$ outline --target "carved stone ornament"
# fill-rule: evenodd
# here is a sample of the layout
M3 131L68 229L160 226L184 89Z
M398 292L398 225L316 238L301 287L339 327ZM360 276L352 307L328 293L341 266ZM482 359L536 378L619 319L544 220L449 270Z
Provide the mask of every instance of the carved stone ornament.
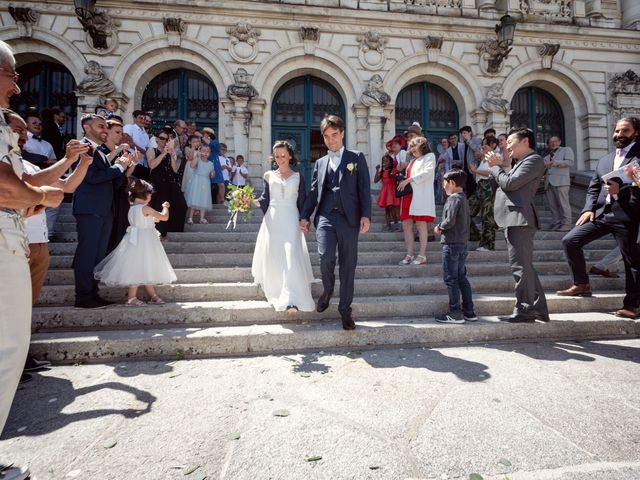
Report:
M246 63L254 60L258 52L257 44L258 38L261 34L260 30L253 27L249 24L245 22L238 22L237 24L226 28L226 32L230 37L228 50L232 58L238 62L242 63Z
M117 45L117 28L120 24L104 11L90 10L83 10L83 15L78 15L78 19L82 25L85 32L87 32L87 43L92 50L97 53L107 53L113 50Z
M182 18L176 17L166 17L162 19L165 32L167 36L169 46L180 46L181 40L181 35L185 32L186 28L185 22Z
M383 66L385 61L384 48L388 40L382 36L382 34L376 31L368 31L365 35L357 37L357 41L360 43L359 58L361 65L368 70L378 70Z
M319 42L319 27L302 26L299 31L301 40L306 41Z
M85 95L108 96L116 90L113 82L107 78L102 68L98 62L94 61L88 61L84 70L86 75L82 81L77 86L76 94Z
M384 91L382 77L378 74L374 74L369 81L367 85L367 88L363 93L360 100L362 104L368 107L385 106L391 101L391 97Z
M499 83L494 83L488 87L486 97L481 102L480 106L481 110L491 113L499 113L508 114L510 108L508 100L502 98L504 93L502 85Z
M625 72L613 75L609 80L609 94L610 98L609 105L609 110L613 113L615 118L621 118L625 116L640 116L640 76L630 69Z
M476 45L482 60L486 61L486 67L483 61L480 62L480 66L483 71L488 74L496 74L500 72L503 66L504 59L506 59L512 48L506 48L499 46L496 39L489 39L480 44Z
M538 53L542 58L542 67L548 69L552 69L552 62L554 57L558 52L560 48L560 44L544 43L538 47Z
M15 21L18 28L19 37L32 37L33 33L33 27L38 21L40 13L31 8L14 7L9 6L9 12Z
M559 22L564 23L572 21L573 15L572 4L574 0L520 0L519 5L519 9L524 19L531 18L542 17L549 22Z
M234 84L228 86L226 95L233 99L239 98L250 99L258 96L258 92L250 83L250 77L247 71L243 68L239 68L234 75Z
M409 7L415 7L414 10L420 9L420 13L431 14L441 13L446 14L446 9L458 9L462 7L463 1L461 0L404 0L405 5Z
M444 38L441 36L436 36L430 35L424 38L425 47L427 51L428 60L431 62L437 62L443 43Z

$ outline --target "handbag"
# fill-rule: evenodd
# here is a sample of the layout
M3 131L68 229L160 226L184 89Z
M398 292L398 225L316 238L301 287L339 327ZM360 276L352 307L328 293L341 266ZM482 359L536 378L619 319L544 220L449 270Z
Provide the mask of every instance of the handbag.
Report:
M413 193L413 189L410 183L403 188L405 189L401 190L395 189L395 196L396 198L400 198ZM397 174L396 174L395 178L398 183L406 179L406 177L403 173L399 173Z

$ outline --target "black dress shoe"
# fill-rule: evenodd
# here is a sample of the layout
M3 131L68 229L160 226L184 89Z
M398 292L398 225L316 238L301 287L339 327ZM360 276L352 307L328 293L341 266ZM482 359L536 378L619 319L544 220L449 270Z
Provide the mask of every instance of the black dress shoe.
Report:
M537 320L544 322L549 322L550 320L549 314L547 313L534 313L534 319Z
M511 323L535 323L535 315L531 314L516 313L508 316L498 316L499 320Z
M23 371L28 372L37 371L51 366L51 362L46 360L38 360L30 356L28 356L24 366Z
M343 314L342 317L342 326L344 330L355 330L356 326L350 314Z
M116 302L109 301L104 299L98 295L97 294L94 298L96 301L104 306L107 306L112 305Z
M74 308L91 309L99 309L106 308L107 305L97 300L92 298L87 300L76 300L74 304Z
M316 307L316 311L320 313L324 311L329 307L329 303L333 292L323 292L319 298L318 299Z

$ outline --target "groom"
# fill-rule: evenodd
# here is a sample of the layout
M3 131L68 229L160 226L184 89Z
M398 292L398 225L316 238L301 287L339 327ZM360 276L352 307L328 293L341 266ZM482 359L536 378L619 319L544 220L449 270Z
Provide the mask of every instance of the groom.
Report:
M314 222L321 265L321 272L324 291L317 301L317 311L322 312L327 309L334 289L335 279L336 251L339 255L340 297L338 308L342 318L343 330L355 330L355 324L351 315L359 233L365 233L369 230L371 213L370 177L363 153L346 150L343 145L344 137L344 121L336 115L328 115L321 121L320 130L329 153L315 162L310 191L300 215L300 229L308 234L311 215L315 212Z

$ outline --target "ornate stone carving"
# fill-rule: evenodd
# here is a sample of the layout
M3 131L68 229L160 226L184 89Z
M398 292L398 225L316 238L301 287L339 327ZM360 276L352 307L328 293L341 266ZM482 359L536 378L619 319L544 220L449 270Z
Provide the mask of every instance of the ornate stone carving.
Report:
M179 17L163 17L163 24L165 32L167 35L168 42L170 46L180 46L181 40L181 35L186 31L186 25L183 19Z
M486 61L487 65L485 66L483 61L480 62L481 69L488 74L496 74L500 72L502 68L504 59L506 59L512 48L506 48L499 46L496 39L489 39L480 44L477 45L481 59Z
M391 100L390 96L384 91L382 77L378 74L374 74L369 81L367 85L367 89L364 91L360 99L361 103L369 107L382 106L386 106Z
M89 61L85 67L85 71L86 75L82 81L77 86L76 94L81 95L107 96L115 91L115 86L112 81L108 79L99 63L95 61Z
M442 46L444 38L443 36L434 36L430 35L424 38L425 47L427 51L427 55L430 62L434 62L438 59Z
M481 110L491 113L499 113L508 114L509 110L509 102L502 97L504 93L502 85L499 83L494 83L487 88L486 97L481 102L480 106Z
M259 95L257 91L250 83L250 77L247 71L243 68L239 68L234 75L234 84L228 86L226 95L233 99L243 98L249 100Z
M238 22L237 24L226 28L226 32L230 36L229 45L229 52L233 59L241 63L246 63L252 61L257 56L258 50L257 48L258 38L261 34L260 30L253 27L249 24L245 22Z
M40 13L31 8L14 7L9 6L9 12L16 23L20 37L32 37L33 33L33 27L38 21Z
M620 118L624 116L640 116L640 76L630 69L625 72L613 75L609 80L609 93L610 99L609 104L609 108L616 118Z
M558 52L560 48L560 44L544 43L538 47L538 53L542 58L542 67L548 69L552 69L552 62L554 57Z
M573 19L572 0L520 0L519 5L519 9L525 20L537 17L544 17L545 20L553 22L569 22Z
M93 50L102 53L106 53L114 48L117 41L117 28L120 24L104 11L78 9L76 11L79 20L88 36L87 43Z
M302 26L299 31L301 40L306 41L319 42L319 27Z
M360 44L359 59L363 67L369 70L376 70L381 68L385 62L384 47L388 40L382 36L381 32L373 31L368 31L362 36L357 37L357 40Z

